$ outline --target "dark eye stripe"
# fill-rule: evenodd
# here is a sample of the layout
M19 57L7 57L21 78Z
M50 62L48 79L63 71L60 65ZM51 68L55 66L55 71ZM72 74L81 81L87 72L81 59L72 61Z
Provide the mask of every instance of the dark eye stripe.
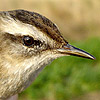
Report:
M43 43L39 40L34 40L33 37L28 36L24 36L23 39L24 45L30 47L39 46L39 47L43 45Z

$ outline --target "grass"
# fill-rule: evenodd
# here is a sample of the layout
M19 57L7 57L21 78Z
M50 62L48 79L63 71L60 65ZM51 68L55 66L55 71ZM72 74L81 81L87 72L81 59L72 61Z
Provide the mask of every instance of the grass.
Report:
M74 45L88 51L96 57L96 59L95 61L82 58L74 57L71 56L67 57L62 57L58 59L57 59L51 63L51 64L47 66L39 76L32 85L21 94L20 95L20 100L74 100L73 98L93 91L97 91L100 90L100 54L99 55L100 46L99 48L100 40L99 38L94 38L81 42L71 43Z

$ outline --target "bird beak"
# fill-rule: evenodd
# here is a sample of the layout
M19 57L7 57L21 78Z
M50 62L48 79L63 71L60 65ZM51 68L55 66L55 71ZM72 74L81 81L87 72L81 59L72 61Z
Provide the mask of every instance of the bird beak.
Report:
M58 50L60 53L70 55L81 57L90 59L94 60L95 58L95 57L88 53L80 49L73 46L69 44L66 45L62 47L64 48L58 49Z

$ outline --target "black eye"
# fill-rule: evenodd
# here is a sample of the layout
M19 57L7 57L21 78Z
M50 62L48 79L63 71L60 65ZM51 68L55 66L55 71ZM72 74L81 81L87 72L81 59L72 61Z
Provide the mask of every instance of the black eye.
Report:
M29 36L24 36L23 39L24 45L29 46L31 46L34 42L33 38Z

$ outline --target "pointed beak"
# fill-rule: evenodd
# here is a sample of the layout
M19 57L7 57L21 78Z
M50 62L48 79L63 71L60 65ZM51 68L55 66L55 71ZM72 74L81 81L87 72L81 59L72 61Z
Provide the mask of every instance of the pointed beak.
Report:
M85 51L82 50L73 46L69 44L66 45L62 47L64 48L58 49L59 52L63 54L76 56L90 59L94 60L95 58L95 57Z

